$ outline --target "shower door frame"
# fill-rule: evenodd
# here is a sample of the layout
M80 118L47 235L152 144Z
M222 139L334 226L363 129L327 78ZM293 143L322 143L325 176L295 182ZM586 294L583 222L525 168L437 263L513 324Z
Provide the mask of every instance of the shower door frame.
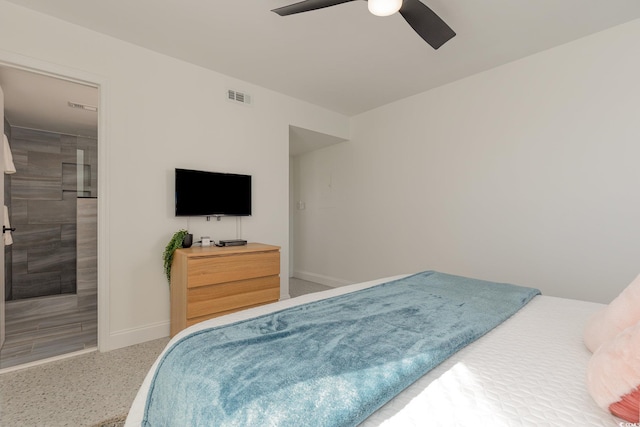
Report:
M99 90L98 125L98 208L97 218L98 226L97 235L98 270L97 297L98 322L97 333L98 351L107 351L111 349L109 342L110 333L109 328L109 319L108 256L109 252L108 235L108 217L106 207L108 203L108 193L107 134L106 130L107 104L107 80L103 77L29 57L22 56L11 52L0 50L0 65L94 87ZM4 197L4 186L0 186L0 202ZM0 310L4 316L4 294L0 302L2 306ZM4 331L5 320L3 316L1 327ZM0 272L4 282L4 267Z

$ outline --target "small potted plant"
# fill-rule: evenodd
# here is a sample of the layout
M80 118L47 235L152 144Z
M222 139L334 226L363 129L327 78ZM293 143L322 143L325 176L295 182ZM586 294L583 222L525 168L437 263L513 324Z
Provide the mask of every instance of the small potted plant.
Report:
M171 273L171 269L173 257L175 250L179 248L191 246L191 241L192 235L189 234L187 230L183 229L175 232L171 239L165 248L163 253L164 267L165 274L170 285Z

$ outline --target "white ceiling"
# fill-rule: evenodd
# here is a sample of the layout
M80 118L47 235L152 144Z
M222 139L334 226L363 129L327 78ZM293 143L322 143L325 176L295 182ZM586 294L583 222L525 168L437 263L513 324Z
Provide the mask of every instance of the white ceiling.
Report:
M269 10L296 2L296 0L59 0L8 0L15 3L112 36L327 108L351 116L576 39L640 17L640 0L422 0L437 13L457 32L457 36L436 51L419 38L400 15L383 18L371 16L364 1L356 1L301 14L281 17Z
M99 103L99 92L97 88L57 78L0 65L0 86L3 90L4 96L4 115L12 126L51 131L60 133L92 137L97 137L98 119L96 112L79 109L70 108L68 102L97 107Z

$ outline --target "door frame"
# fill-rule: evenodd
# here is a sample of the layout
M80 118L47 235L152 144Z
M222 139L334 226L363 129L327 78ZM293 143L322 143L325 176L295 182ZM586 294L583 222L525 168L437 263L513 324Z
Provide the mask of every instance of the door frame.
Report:
M0 350L3 346L5 341L5 326L6 322L5 317L5 278L4 274L5 270L4 231L4 214L3 217L3 229L2 238L0 244ZM4 138L4 96L2 88L0 86L0 138ZM0 173L0 207L4 206L4 169ZM0 151L0 165L4 165L4 146Z
M98 256L97 265L97 284L98 334L97 338L99 351L110 351L109 339L110 335L109 276L109 220L107 206L109 206L108 195L108 135L107 128L108 82L105 77L24 56L0 49L0 65L44 75L72 82L96 87L99 92L98 123L98 224L97 249ZM0 302L4 305L4 300Z

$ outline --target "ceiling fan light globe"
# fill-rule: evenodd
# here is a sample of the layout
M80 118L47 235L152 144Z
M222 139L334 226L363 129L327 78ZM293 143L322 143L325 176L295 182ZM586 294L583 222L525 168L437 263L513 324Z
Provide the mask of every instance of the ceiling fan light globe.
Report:
M402 5L402 0L368 0L368 8L371 13L377 16L388 16L398 12Z

